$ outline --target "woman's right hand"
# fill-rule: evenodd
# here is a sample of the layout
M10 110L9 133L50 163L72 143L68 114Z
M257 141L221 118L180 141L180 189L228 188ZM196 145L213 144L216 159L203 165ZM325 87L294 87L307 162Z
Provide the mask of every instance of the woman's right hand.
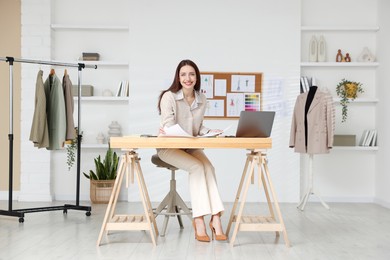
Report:
M166 134L163 128L161 127L160 126L159 133L159 134L164 135Z

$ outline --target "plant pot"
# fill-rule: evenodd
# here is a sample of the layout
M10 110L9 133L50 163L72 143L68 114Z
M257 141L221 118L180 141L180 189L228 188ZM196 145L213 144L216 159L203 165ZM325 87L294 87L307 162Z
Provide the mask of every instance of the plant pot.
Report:
M107 204L109 201L113 188L115 181L116 180L90 180L90 198L92 203L99 204Z
M344 86L346 94L346 97L351 99L355 99L357 96L357 91L358 87L357 84L351 83L346 83Z

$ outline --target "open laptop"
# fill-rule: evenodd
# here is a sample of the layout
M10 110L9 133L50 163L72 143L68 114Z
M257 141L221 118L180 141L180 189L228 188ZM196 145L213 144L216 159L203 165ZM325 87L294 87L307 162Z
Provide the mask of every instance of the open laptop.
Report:
M241 111L237 129L236 133L236 137L270 137L273 124L275 115L275 111Z

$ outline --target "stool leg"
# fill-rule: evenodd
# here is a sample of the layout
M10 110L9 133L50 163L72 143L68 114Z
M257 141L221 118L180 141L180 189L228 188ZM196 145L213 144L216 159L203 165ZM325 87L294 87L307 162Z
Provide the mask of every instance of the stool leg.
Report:
M184 227L182 221L181 215L177 215L177 218L179 223L180 229L184 229ZM177 205L175 205L175 209L176 213L180 213L180 210Z

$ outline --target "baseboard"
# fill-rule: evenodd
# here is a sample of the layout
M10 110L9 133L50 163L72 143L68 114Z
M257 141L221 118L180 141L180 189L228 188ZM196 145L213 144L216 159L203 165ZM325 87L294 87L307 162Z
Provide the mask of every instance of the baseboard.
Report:
M7 191L0 191L0 200L9 200L9 192ZM19 196L19 191L14 191L12 194L12 196L13 200L17 200Z
M390 208L390 202L375 198L374 200L374 204L375 203L386 208Z
M53 201L53 197L51 195L45 194L31 194L19 193L19 195L20 196L16 197L18 201L25 202L51 202Z
M374 203L374 197L335 197L321 196L322 200L326 201L324 202L335 203ZM319 198L315 195L311 195L309 198L308 202L320 202Z

